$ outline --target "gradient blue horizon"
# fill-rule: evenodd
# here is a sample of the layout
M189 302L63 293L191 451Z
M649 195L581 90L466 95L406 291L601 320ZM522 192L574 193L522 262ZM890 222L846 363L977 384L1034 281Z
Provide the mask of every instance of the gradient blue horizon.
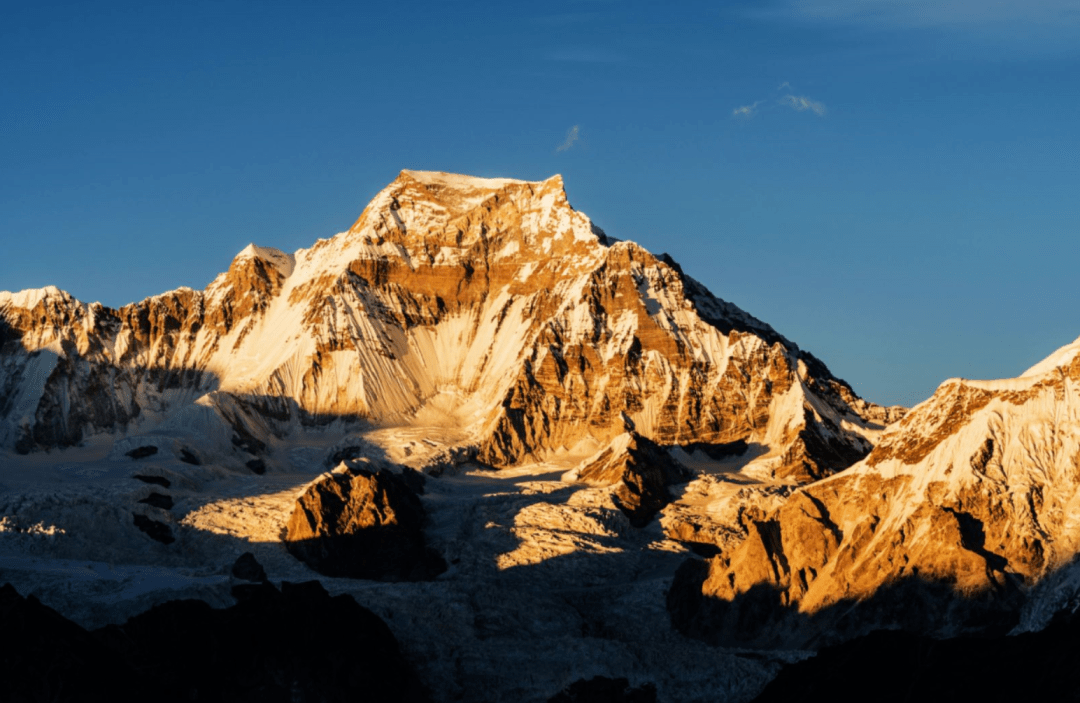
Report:
M415 2L405 8L344 3L9 3L0 27L0 76L5 87L0 117L0 291L56 285L83 300L117 306L180 286L203 288L248 242L293 251L348 228L371 197L405 168L534 179L562 173L571 203L612 235L673 256L691 275L819 357L862 396L879 403L917 404L948 377L1012 377L1080 335L1080 299L1073 284L1080 220L1076 194L1080 173L1080 91L1072 90L1080 59L1074 40L1080 19L1063 0L998 3L988 10L969 0L947 0L932 7L895 0L794 0L728 4L685 2L675 10L647 2L578 0L533 6L486 2Z

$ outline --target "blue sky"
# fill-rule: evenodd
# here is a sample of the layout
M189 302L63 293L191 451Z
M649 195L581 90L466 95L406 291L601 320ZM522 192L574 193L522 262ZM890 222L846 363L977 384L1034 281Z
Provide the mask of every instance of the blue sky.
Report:
M453 1L401 4L216 2L7 3L0 29L0 290L56 285L81 298L116 306L182 285L204 287L249 241L292 251L347 228L370 198L404 167L533 179L563 173L571 203L611 234L670 254L717 295L742 306L821 358L863 396L882 403L916 404L947 377L1012 377L1080 334L1080 307L1075 270L1080 253L1080 85L1080 2L837 0L668 4L614 0L556 0L540 4Z

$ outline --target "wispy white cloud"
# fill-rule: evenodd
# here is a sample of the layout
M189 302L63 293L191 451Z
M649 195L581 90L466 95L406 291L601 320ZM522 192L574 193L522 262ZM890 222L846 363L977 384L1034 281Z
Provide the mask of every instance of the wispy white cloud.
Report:
M908 0L787 0L779 7L765 12L798 18L841 22L849 24L872 24L896 27L974 27L1006 23L1052 25L1065 24L1073 26L1080 24L1080 7L1075 0L936 0L932 2L912 2Z
M751 117L756 113L758 108L764 101L758 100L751 104L738 107L732 110L732 117L738 117L747 118Z
M769 101L766 110L769 106L776 107L785 107L800 112L810 111L822 118L827 114L827 109L823 102L814 100L807 96L799 96L790 92ZM740 118L747 119L754 116L762 105L766 104L767 100L758 100L750 104L737 107L732 110L732 118ZM787 90L794 90L789 82L784 81L776 89L777 93Z
M557 147L556 152L564 152L571 148L579 138L580 134L580 129L579 125L574 125L569 129L563 142Z
M747 17L766 20L853 28L860 30L913 33L922 32L934 33L934 42L940 42L944 34L952 43L950 51L998 52L1003 49L1019 50L1028 54L1078 53L1076 38L1080 29L1080 3L1075 0L935 0L931 2L916 2L912 0L776 0L775 2L749 5L741 12Z
M781 104L800 112L809 110L823 118L827 112L827 108L823 103L811 99L805 96L796 96L791 94L787 94L781 98Z

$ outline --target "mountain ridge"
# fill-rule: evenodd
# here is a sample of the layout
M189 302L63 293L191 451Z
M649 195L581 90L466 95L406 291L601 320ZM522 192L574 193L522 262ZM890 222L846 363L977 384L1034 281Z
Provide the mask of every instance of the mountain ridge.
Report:
M1075 342L1056 351L1019 378L988 381L949 379L929 398L884 431L872 452L845 472L797 489L784 503L756 521L745 542L697 572L685 571L673 603L679 625L703 637L726 636L747 641L819 637L835 624L829 610L841 609L849 624L859 622L864 629L917 626L916 631L948 635L1009 619L1044 617L1048 609L1039 602L1041 583L1067 582L1074 577L1080 541L1080 360ZM766 620L735 623L742 606L767 594L777 606ZM905 587L907 609L874 611L884 592Z

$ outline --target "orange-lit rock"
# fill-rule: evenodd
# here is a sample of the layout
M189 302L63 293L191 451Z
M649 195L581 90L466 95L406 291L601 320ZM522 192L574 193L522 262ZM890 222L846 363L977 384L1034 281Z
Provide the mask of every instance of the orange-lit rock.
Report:
M968 603L1013 611L1035 584L1074 561L1080 547L1080 382L1080 344L1073 345L1018 379L982 382L953 379L943 384L933 396L887 430L872 453L847 472L798 489L783 505L757 521L742 545L710 561L706 571L688 575L698 580L702 606L685 610L688 583L679 583L678 625L706 636L710 627L752 639L765 632L766 623L745 620L736 628L731 620L750 593L774 592L778 607L788 609L793 630L817 618L831 625L836 611L868 627L905 625L902 603L879 618L881 595L902 587L908 596L916 587L946 596L932 628L963 628L967 623L956 612Z

